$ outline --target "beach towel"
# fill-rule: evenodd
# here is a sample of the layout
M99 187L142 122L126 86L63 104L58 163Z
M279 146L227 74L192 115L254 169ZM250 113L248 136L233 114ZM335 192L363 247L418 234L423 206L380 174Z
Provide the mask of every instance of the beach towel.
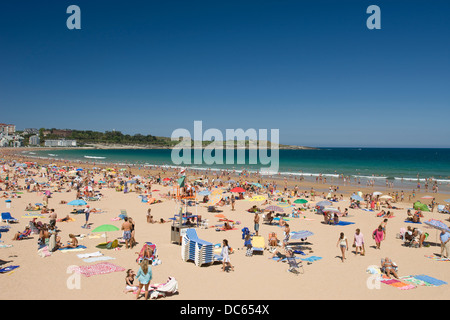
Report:
M422 274L423 275L417 275L413 277L416 279L421 280L430 284L434 286L438 286L442 285L447 284L447 282L434 278L433 277Z
M0 273L7 273L12 271L20 267L17 265L10 265L12 266L8 266L0 269Z
M50 251L48 246L43 246L45 247L40 248L37 252L40 257L44 258L52 255L51 251Z
M41 214L35 213L27 213L21 217L24 218L43 218L47 216Z
M362 209L362 210L370 212L374 212L374 210L368 209Z
M307 258L303 258L300 260L310 262L317 261L322 259L322 257L314 256L312 256Z
M423 223L420 222L415 222L408 220L403 221L406 223L421 224Z
M223 227L218 229L222 230L220 231L227 231L234 230L238 230L238 228L226 229Z
M67 252L83 251L88 247L81 245L80 245L75 248L61 248L57 250L60 251L64 253Z
M96 257L103 256L103 254L99 251L96 252L83 254L77 254L78 258L85 259L85 258Z
M75 271L87 277L93 276L95 275L106 274L114 272L120 272L125 271L125 269L121 267L108 262L103 262L94 265L84 266L80 266L75 269Z
M84 259L83 260L84 262L88 262L88 263L92 262L103 261L115 259L114 257L105 256L101 256L99 257L95 257Z
M3 244L2 245L1 243L0 248L8 248L13 247L13 245Z
M417 279L413 276L409 275L411 276L404 276L400 277L400 280L403 282L410 283L416 286L433 286L433 285L426 282L422 280Z
M450 258L442 258L435 255L425 255L425 257L431 259L435 261L450 261Z
M347 226L346 225L356 224L353 222L344 221L340 221L336 224L333 225Z
M395 279L383 279L385 280L381 280L381 282L386 284L397 288L401 290L408 290L416 288L416 286L410 283L403 282L399 280Z

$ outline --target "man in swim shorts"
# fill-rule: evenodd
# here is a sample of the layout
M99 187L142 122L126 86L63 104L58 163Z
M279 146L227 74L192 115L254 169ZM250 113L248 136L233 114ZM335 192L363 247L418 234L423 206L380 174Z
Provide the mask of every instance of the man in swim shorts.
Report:
M131 237L132 225L128 220L128 216L124 218L124 223L122 224L122 228L120 228L124 231L123 234L123 239L125 240L126 248L128 249Z

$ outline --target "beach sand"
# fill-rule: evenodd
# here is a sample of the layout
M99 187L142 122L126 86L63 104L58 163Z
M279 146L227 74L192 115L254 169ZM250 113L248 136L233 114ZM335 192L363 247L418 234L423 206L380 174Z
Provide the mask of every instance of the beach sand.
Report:
M383 284L378 288L369 288L367 282L371 275L365 271L371 265L379 266L382 258L389 257L398 264L400 276L425 274L450 283L449 262L435 261L424 256L440 253L439 232L422 224L416 226L429 234L428 241L435 245L416 249L402 246L403 241L395 238L400 229L416 225L405 223L407 208L412 208L412 203L404 202L394 204L404 209L394 211L395 217L390 219L387 225L387 238L381 243L381 250L376 250L371 234L383 219L376 216L376 212L369 212L359 209L349 209L349 217L342 217L340 221L350 221L356 223L346 226L324 225L322 216L309 211L302 215L311 220L292 218L288 221L292 231L309 230L315 234L306 240L312 251L306 250L307 256L319 256L323 259L309 263L303 262L304 273L297 276L287 271L289 264L270 260L271 254L267 250L261 255L245 256L241 229L247 227L253 232L253 214L246 211L252 206L263 203L244 200L236 200L236 210L231 212L231 205L219 208L228 219L241 222L234 230L217 232L214 228L196 229L200 238L215 244L227 238L234 251L230 256L235 271L221 272L221 262L210 266L197 267L193 262L184 262L181 258L181 246L170 242L171 223L157 224L147 224L146 219L147 208L151 208L153 217L157 220L161 218L167 220L175 215L177 207L174 201L163 199L158 195L174 190L170 187L154 185L160 191L153 194L158 199L162 199L162 203L150 205L142 203L135 191L127 194L106 188L100 190L104 196L100 201L89 202L91 208L100 208L104 213L90 215L91 229L83 229L84 215L70 215L77 221L57 223L63 242L68 241L70 233L87 235L78 243L87 247L85 251L63 253L59 250L45 259L37 255L37 235L32 235L32 239L17 241L10 240L17 231L22 231L31 219L21 217L26 213L25 208L28 203L42 202L42 194L24 192L19 199L12 199L11 208L7 210L5 201L0 202L1 212L9 211L20 223L10 225L12 230L2 235L3 244L13 244L11 248L0 248L0 260L8 263L2 265L20 265L14 272L0 275L1 287L0 300L15 299L108 299L121 300L136 299L133 294L123 292L125 285L125 271L87 277L81 275L79 288L70 289L67 284L73 275L67 267L95 264L83 262L76 254L99 251L115 259L107 261L126 269L132 269L137 273L136 252L148 241L156 244L161 265L152 266L153 274L152 284L166 282L169 276L177 278L180 293L163 299L168 300L244 300L367 299L371 300L378 299L448 299L449 286L428 287L422 286L409 290L402 290ZM113 224L120 228L122 221L110 221L120 214L121 209L127 210L128 215L135 220L137 246L131 249L109 250L95 248L104 238L89 239L90 231L101 224ZM72 211L72 206L59 203L63 200L68 202L75 199L75 192L54 193L49 201L49 208L54 208L60 219ZM356 228L360 228L365 238L366 256L355 256L352 252L353 236ZM334 205L342 209L348 207L350 192L360 189L363 193L376 191L371 188L356 186L340 187L345 199ZM340 232L344 232L350 245L346 261L342 264L340 250L336 245ZM283 230L280 226L261 224L259 233L267 240L269 232L276 232L279 239L283 239ZM205 204L199 204L196 213L209 220L209 226L220 223L213 213L208 213ZM313 185L316 190L327 189L329 185L290 181L288 185L299 184L301 190L309 190ZM425 212L422 221L432 218L443 220L448 219L448 215L438 213L435 208L435 212ZM108 239L113 239L122 235L121 231L108 232ZM437 203L448 197L444 194L436 194ZM48 216L39 220L49 222ZM376 190L386 193L394 190ZM421 192L416 199L425 194ZM315 202L322 200L317 197Z

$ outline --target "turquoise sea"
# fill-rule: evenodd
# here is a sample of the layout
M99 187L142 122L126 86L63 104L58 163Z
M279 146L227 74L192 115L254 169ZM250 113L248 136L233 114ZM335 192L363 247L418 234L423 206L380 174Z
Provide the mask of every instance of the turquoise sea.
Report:
M417 185L418 179L423 184L426 178L433 178L442 186L450 186L450 149L438 148L323 148L316 150L279 150L279 175L303 176L307 179L314 179L319 175L328 177L328 181L336 181L339 175L350 177L353 182L355 178L363 184L369 179L375 181L375 185L385 185L386 181L392 181L396 185L403 184L413 186ZM27 155L54 159L63 159L87 162L124 164L135 165L141 167L147 165L161 165L174 166L171 157L172 151L163 149L74 149L64 150L56 149L29 152L24 150ZM252 171L257 171L265 166L259 164L249 164L247 150L245 164L218 164L208 165L204 164L186 165L188 167L203 169L208 168L233 170L240 171L244 169Z

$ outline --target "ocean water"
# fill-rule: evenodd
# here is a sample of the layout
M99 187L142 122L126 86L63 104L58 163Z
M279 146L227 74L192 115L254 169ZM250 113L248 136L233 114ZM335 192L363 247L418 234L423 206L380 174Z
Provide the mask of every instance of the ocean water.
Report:
M322 148L318 150L279 150L279 171L280 175L301 176L312 179L319 175L326 177L331 181L337 180L340 175L359 180L364 184L368 180L374 180L376 185L386 185L386 180L398 183L409 183L416 186L418 179L423 184L426 178L434 178L440 185L450 185L450 149L435 148ZM77 149L62 150L57 149L53 150L39 150L28 155L52 159L62 159L101 163L129 164L141 166L150 165L161 165L174 166L171 156L172 150L156 149ZM260 164L249 164L249 153L247 149L244 164L237 164L237 153L235 152L234 164L190 164L181 166L203 169L208 168L233 170L240 171L244 169L252 171L256 171L269 166ZM226 153L223 152L223 163L226 163Z

